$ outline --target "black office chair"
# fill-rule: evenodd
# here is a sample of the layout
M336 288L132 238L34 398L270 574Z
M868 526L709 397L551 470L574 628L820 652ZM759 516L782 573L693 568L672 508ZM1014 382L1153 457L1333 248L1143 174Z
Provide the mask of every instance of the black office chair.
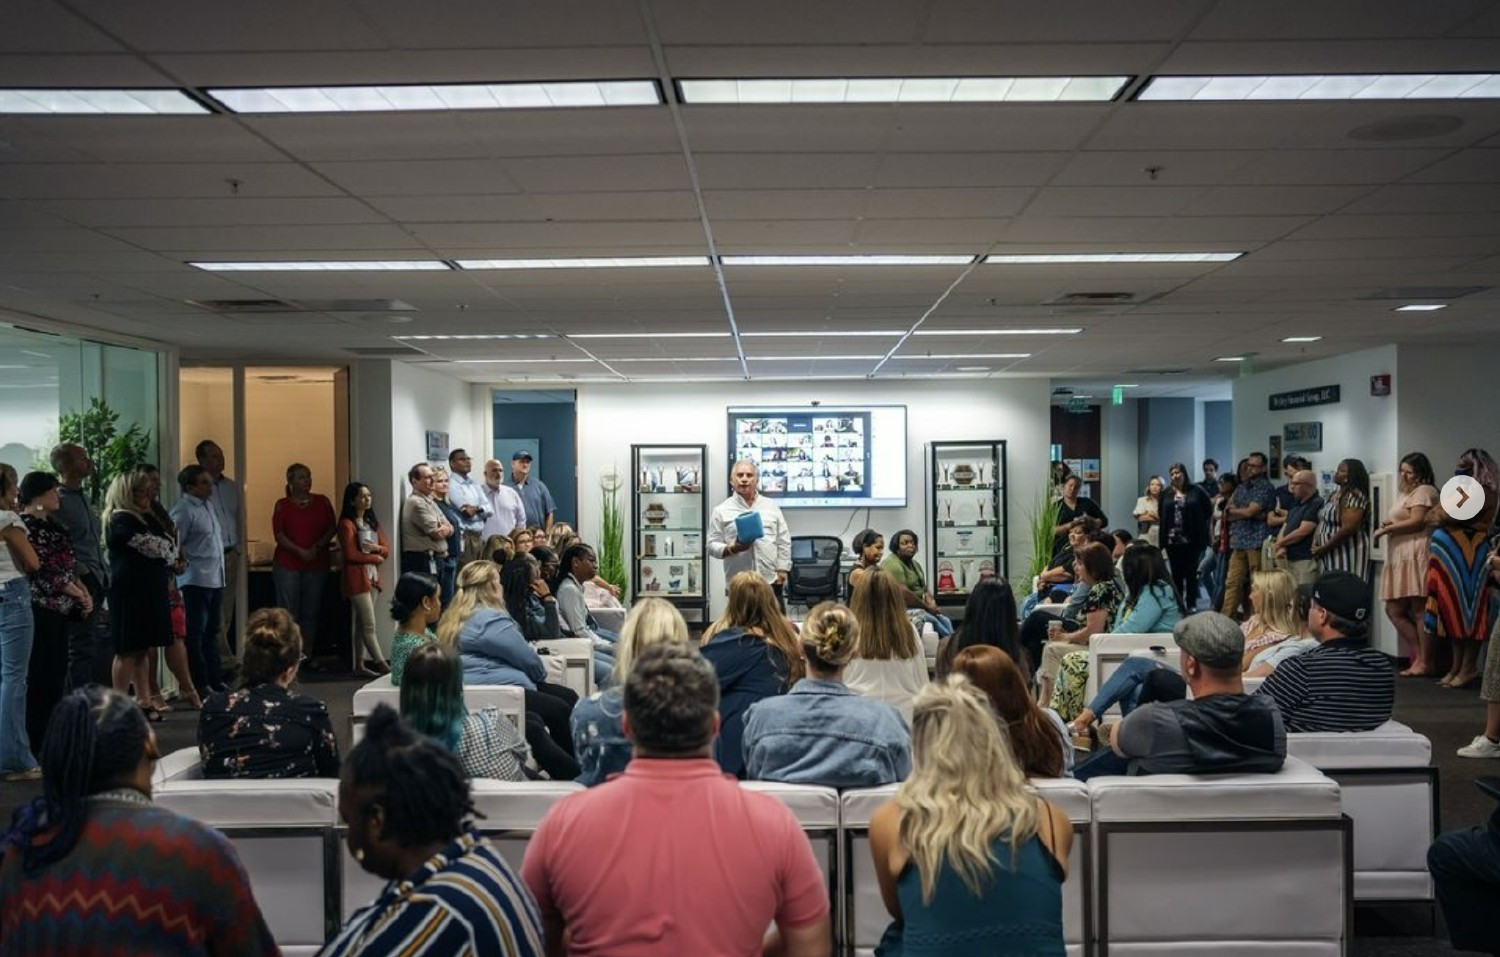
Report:
M838 599L841 573L841 557L844 546L839 538L828 536L794 536L791 540L792 567L789 573L785 590L787 605L796 604L809 608L823 600Z

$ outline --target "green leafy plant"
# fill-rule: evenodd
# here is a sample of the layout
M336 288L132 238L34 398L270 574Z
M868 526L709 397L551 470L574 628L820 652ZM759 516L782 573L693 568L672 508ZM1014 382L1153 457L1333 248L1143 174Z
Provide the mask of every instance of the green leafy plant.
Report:
M96 395L85 410L65 413L59 417L59 442L76 444L82 447L94 463L94 474L85 480L84 488L92 504L99 505L108 486L115 477L145 464L150 453L150 432L134 422L122 432L118 429L120 414Z
M624 523L619 501L619 491L622 481L618 470L611 468L601 476L602 523L598 573L601 577L620 588L624 594L628 587L623 545Z
M1023 512L1028 543L1031 549L1031 555L1027 567L1024 590L1029 591L1031 580L1045 570L1052 557L1056 512L1056 507L1047 490L1050 486L1050 481Z

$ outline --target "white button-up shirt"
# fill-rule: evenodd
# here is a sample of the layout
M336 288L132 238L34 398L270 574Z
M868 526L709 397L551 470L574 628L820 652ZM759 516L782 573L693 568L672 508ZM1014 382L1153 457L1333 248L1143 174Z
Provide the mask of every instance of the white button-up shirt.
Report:
M774 582L778 571L791 571L791 536L782 512L776 504L761 494L756 495L753 503L747 503L737 493L712 509L706 545L711 556L723 560L726 580L741 572L754 571L768 582ZM749 551L726 556L727 546L737 543L736 517L750 511L760 512L764 534Z
M494 535L509 536L515 528L526 525L525 507L520 495L514 488L503 484L498 487L491 487L487 483L482 486L491 513L484 524L482 534L486 539Z
M485 494L483 484L475 481L471 475L462 475L454 471L450 478L448 501L460 514L462 531L480 533L492 511ZM472 518L464 518L461 511L463 506L475 506L478 510Z

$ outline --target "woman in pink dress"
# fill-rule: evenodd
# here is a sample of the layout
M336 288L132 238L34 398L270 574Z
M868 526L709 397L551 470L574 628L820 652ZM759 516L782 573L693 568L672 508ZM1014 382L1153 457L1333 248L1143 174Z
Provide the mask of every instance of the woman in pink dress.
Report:
M1427 518L1439 495L1430 461L1423 453L1415 452L1402 457L1399 472L1400 494L1387 516L1373 535L1372 541L1387 537L1386 557L1380 579L1379 590L1387 616L1397 631L1410 663L1402 676L1424 676L1431 670L1431 638L1424 628L1426 609L1426 580L1430 533Z

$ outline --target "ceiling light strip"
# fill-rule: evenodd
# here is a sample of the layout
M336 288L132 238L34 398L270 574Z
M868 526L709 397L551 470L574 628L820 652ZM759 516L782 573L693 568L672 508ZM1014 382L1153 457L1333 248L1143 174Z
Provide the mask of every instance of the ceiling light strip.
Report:
M1036 336L1059 335L1075 335L1084 332L1082 327L1064 328L970 329L922 329L912 333L917 336Z
M542 270L567 269L644 268L697 267L711 265L707 256L691 256L687 257L606 257L539 259L501 259L455 260L454 264L460 269L469 271L490 270Z
M571 340L614 339L650 339L673 338L728 338L731 334L727 332L628 332L624 333L569 333L564 336Z
M1385 74L1205 75L1152 77L1135 97L1139 101L1178 102L1207 102L1485 99L1500 98L1500 73L1393 73Z
M732 267L816 267L867 266L964 266L972 264L976 258L971 255L929 255L874 254L870 255L738 255L721 257L722 265Z
M336 261L309 261L192 262L187 262L189 266L205 271L216 272L374 271L436 271L451 270L449 264L441 260L385 261L344 260Z
M206 106L179 89L48 89L0 88L0 114L91 115L199 115L212 113Z
M1127 76L1075 76L985 77L899 76L889 77L729 78L684 79L676 81L680 100L685 104L782 105L819 104L912 104L1108 102L1118 96L1132 78Z
M1245 252L1166 252L1134 253L1119 252L1115 253L1043 254L992 254L984 257L983 263L1009 265L1064 264L1143 263L1219 263L1232 261L1244 256Z
M617 80L467 84L403 84L393 85L233 88L213 88L205 92L230 112L247 114L322 113L365 113L532 109L601 108L661 105L663 98L658 81L648 80Z

